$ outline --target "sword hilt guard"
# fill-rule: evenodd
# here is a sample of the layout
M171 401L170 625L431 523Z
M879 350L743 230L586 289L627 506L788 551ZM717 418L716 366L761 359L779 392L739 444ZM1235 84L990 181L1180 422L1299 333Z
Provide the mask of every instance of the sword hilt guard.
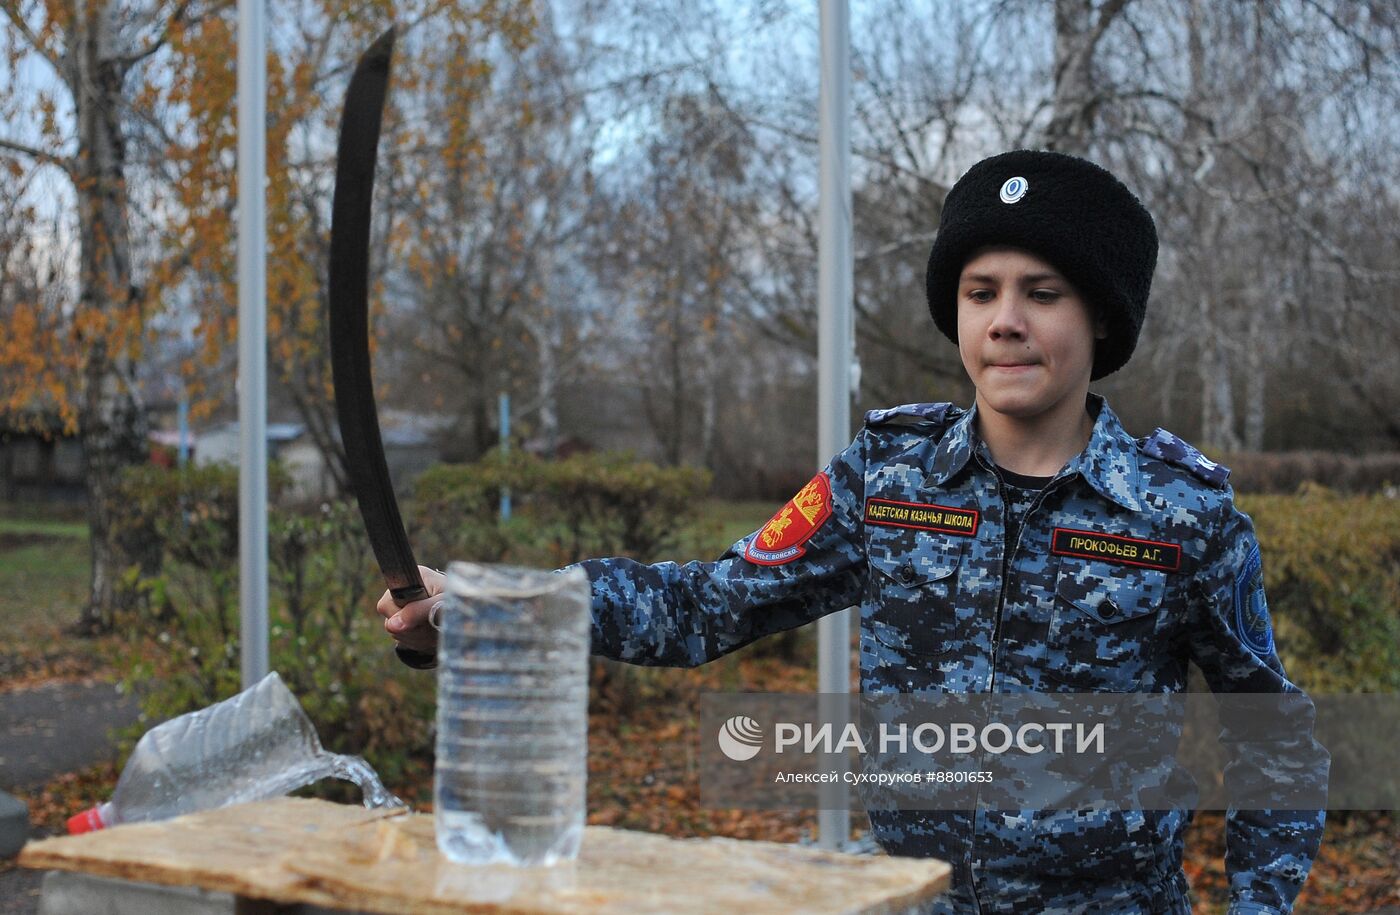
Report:
M395 652L400 661L406 665L415 669L423 670L437 668L437 659L435 653L418 651L399 645L395 645Z

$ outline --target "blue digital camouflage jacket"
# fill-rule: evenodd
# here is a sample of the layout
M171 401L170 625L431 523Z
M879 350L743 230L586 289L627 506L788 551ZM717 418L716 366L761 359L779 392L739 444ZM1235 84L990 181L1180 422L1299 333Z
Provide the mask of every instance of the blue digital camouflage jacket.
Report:
M715 562L642 564L625 558L582 562L593 586L593 652L633 664L698 666L762 637L859 604L861 685L864 692L1180 692L1194 660L1215 692L1296 693L1274 650L1253 523L1235 507L1227 471L1163 429L1134 441L1102 398L1089 395L1095 423L1088 447L1060 471L1027 511L1015 542L1006 543L1001 484L989 451L975 432L975 413L946 404L919 404L871 412L855 441L761 530L743 538ZM1189 811L978 811L870 811L874 835L891 854L939 857L954 864L954 885L937 912L1191 912L1181 862ZM1227 860L1233 913L1287 913L1308 872L1323 832L1323 812L1236 810L1227 815ZM1221 740L1235 747L1232 775L1267 775L1275 747L1267 741L1232 741L1227 729ZM1277 738L1311 741L1310 733Z

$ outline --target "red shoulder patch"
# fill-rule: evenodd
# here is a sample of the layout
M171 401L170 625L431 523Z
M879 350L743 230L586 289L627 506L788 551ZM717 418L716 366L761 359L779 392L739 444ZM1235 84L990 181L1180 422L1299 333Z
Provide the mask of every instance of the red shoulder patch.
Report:
M825 473L819 473L776 513L751 540L745 551L745 558L759 565L780 565L798 558L804 554L803 544L812 537L832 514L830 481Z

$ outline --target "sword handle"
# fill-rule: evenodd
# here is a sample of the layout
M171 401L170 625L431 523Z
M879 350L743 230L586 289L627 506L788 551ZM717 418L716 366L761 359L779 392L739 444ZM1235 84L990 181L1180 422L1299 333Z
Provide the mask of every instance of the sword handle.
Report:
M415 669L434 669L437 665L436 653L424 652L396 645L395 652L400 661L406 665ZM425 599L430 596L425 587L420 582L389 591L395 603L400 608L412 602ZM412 577L418 578L416 567Z

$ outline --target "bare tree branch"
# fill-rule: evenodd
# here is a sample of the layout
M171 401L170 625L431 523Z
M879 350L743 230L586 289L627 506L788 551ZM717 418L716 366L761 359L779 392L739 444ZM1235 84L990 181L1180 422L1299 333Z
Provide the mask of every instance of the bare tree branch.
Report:
M5 149L28 156L36 160L59 167L72 179L75 174L75 164L71 158L46 152L33 147L4 138L0 138L0 149Z

